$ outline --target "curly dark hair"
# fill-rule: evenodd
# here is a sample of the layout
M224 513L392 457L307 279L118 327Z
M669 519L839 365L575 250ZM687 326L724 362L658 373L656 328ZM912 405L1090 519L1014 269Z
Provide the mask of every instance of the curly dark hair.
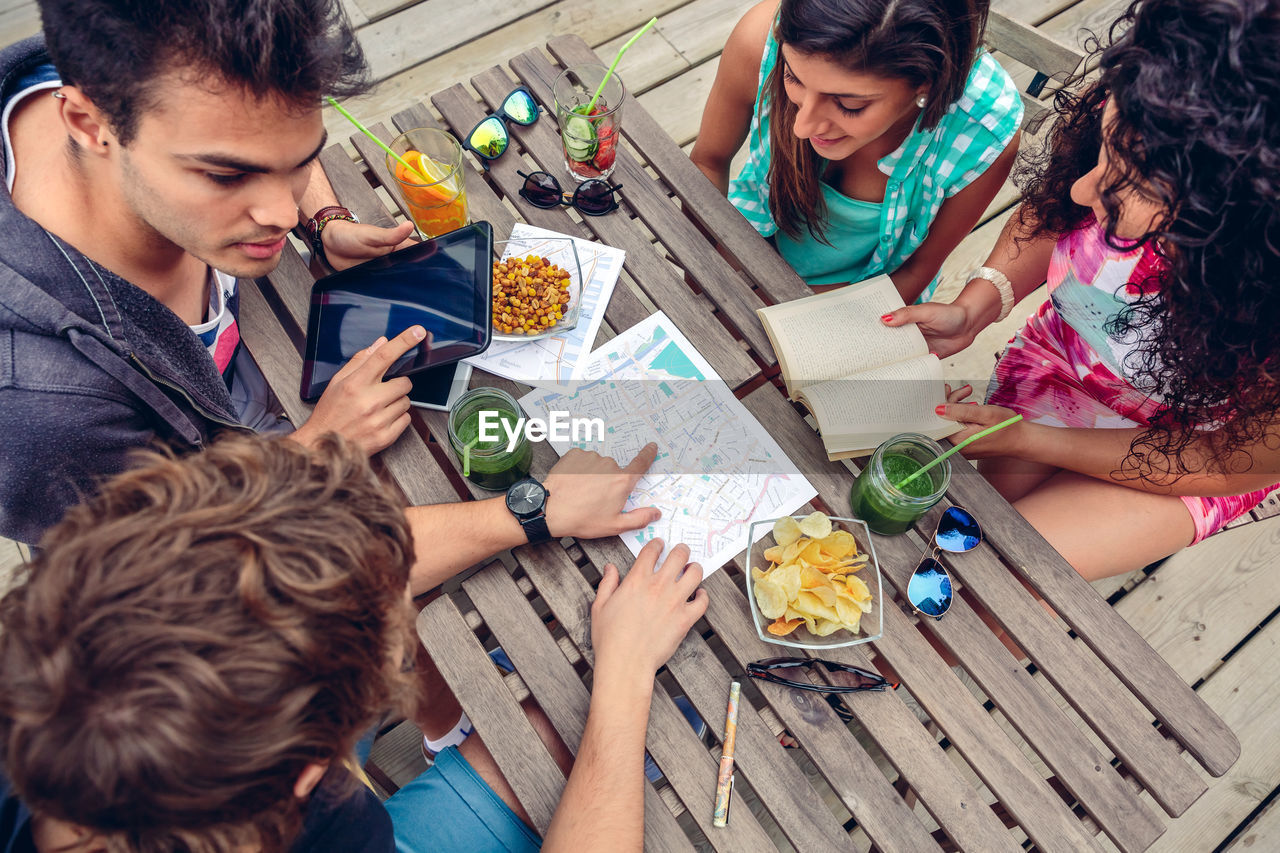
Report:
M216 853L249 845L270 853L288 849L304 818L294 785L305 766L353 758L355 741L390 707L408 696L400 661L411 645L412 615L405 596L414 548L400 495L379 480L362 451L330 434L312 452L292 440L234 436L187 457L141 456L142 465L107 482L99 494L73 509L42 538L40 554L17 587L0 600L0 764L32 812L90 829L111 853ZM336 802L356 791L352 774L332 772L315 794Z
M1112 323L1109 333L1140 341L1127 366L1135 386L1155 392L1162 404L1148 427L1136 437L1120 470L1126 476L1169 480L1194 471L1186 453L1192 443L1207 437L1207 470L1226 474L1246 471L1253 461L1248 447L1264 440L1280 414L1280 386L1276 373L1280 354L1280 161L1280 0L1136 0L1110 30L1108 47L1101 52L1100 79L1090 87L1067 86L1055 96L1056 122L1040 157L1020 166L1017 175L1026 199L1019 216L1027 235L1061 234L1090 222L1092 214L1070 201L1071 184L1096 166L1102 139L1102 112L1109 97L1115 109L1107 138L1109 171L1100 190L1109 244L1119 250L1152 244L1163 260L1156 281ZM1139 184L1166 211L1136 240L1121 240L1114 231L1121 205L1118 193Z
M153 106L153 84L159 76L176 68L190 69L197 78L237 86L258 97L275 95L292 104L318 109L322 95L349 96L361 94L368 89L368 71L359 45L339 0L52 0L38 0L47 49L64 83L79 87L101 109L122 145L131 143L141 113Z

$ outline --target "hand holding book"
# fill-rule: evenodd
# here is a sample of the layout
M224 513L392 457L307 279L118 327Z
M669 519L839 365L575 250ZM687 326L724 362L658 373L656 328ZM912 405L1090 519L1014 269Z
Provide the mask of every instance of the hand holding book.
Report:
M757 312L777 355L789 396L805 405L815 416L830 460L866 455L885 439L902 432L917 432L936 439L956 433L958 425L935 415L936 406L947 402L941 364L915 325L888 327L879 318L904 305L888 276L877 276L864 282L811 297L761 309Z

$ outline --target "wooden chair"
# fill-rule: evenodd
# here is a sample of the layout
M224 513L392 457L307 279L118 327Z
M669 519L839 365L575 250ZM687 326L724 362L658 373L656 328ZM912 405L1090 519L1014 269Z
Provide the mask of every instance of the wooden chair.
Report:
M1050 108L1039 99L1049 79L1066 81L1085 61L1085 53L1067 45L1031 26L993 10L989 12L986 31L986 44L992 49L1030 68L1035 73L1022 95L1025 109L1023 128L1043 116Z

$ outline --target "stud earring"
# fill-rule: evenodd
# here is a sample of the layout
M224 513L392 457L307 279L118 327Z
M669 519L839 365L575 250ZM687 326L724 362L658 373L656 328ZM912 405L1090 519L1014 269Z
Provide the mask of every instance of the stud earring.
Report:
M928 99L926 95L920 95L916 100L916 107L923 108L927 105Z

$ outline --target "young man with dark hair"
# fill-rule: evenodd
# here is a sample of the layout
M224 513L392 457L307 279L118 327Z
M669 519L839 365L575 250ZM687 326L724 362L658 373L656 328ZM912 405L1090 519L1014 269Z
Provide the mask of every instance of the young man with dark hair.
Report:
M0 52L0 109L5 187L0 193L0 345L13 356L0 365L0 535L31 543L102 476L121 470L128 451L158 440L180 448L198 448L222 430L289 431L259 370L238 342L236 278L264 276L278 264L287 234L304 215L336 201L314 159L326 140L319 107L323 94L354 94L365 86L364 60L336 0L278 0L142 3L105 0L49 0L40 4L45 33ZM333 429L375 451L389 444L407 424L406 382L385 382L369 370L338 382L295 436L304 444ZM390 250L407 238L411 225L386 229L335 220L320 232L330 263L342 268ZM407 338L383 349L382 358L409 342Z
M281 431L262 375L238 342L234 277L262 277L278 264L287 232L303 217L336 202L315 160L325 142L320 96L356 94L364 86L363 57L337 0L40 0L45 34L0 51L0 111L5 189L0 189L0 464L0 535L31 543L103 477L123 470L130 451L157 442L179 451L201 449L219 432ZM413 508L407 512L418 543L431 543L431 560L414 567L409 582L415 595L501 550L541 538L609 536L656 521L657 509L621 512L628 494L657 451L651 446L624 470L614 460L574 450L541 482L521 482L522 501L488 500ZM409 425L408 378L382 380L387 366L420 340L416 326L391 341L378 341L346 365L292 438L309 445L335 431L373 453L390 444ZM382 229L338 218L322 224L317 245L337 268L389 251L406 238L412 225ZM445 744L467 730L455 704L435 701L436 717L416 718L431 739Z
M0 768L0 810L0 853L67 851L442 851L536 851L540 842L476 736L440 754L433 767L382 806L349 770L359 737L408 691L403 665L416 643L407 592L416 543L398 497L373 474L365 454L332 436L312 451L288 440L247 437L222 440L203 453L177 459L158 456L105 484L97 496L74 508L43 538L40 556L0 605ZM592 640L596 661L591 708L578 756L546 840L546 850L641 849L643 832L643 749L654 675L707 607L699 569L682 545L655 571L662 543L649 543L624 581L608 565L592 608ZM388 811L397 816L394 843Z

